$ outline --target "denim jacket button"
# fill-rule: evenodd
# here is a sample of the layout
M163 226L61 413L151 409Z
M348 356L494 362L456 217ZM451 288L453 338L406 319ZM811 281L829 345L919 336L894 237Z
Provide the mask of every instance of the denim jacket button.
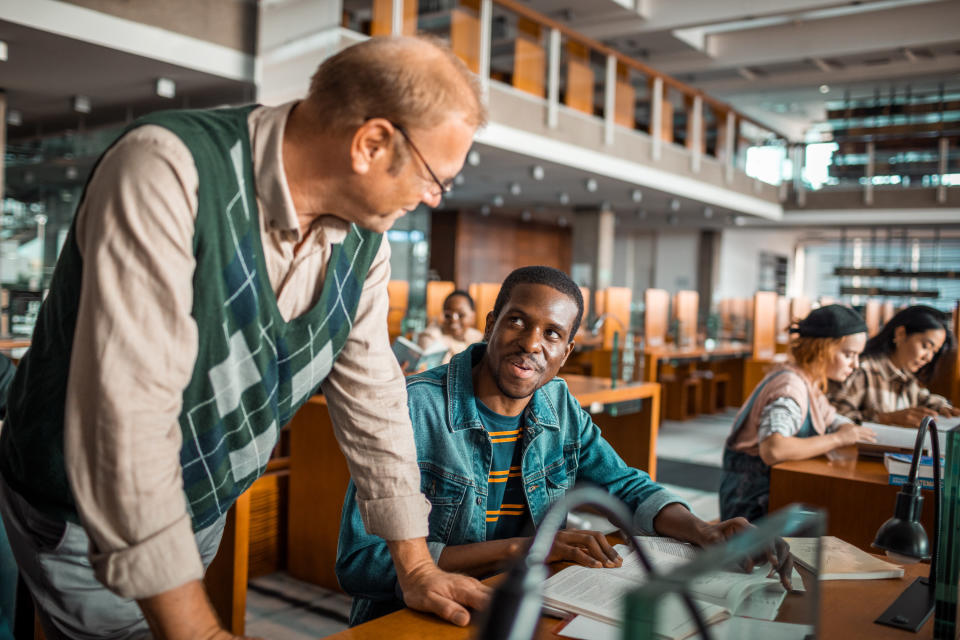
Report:
M482 503L482 499L481 497L477 497L476 499L476 503L477 505L481 505Z

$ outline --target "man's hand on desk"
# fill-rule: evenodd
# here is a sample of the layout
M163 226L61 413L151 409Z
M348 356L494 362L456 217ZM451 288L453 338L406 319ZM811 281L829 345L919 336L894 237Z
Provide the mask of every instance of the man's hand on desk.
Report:
M474 578L459 574L446 572L437 567L429 553L424 538L399 541L388 541L388 545L396 567L399 585L406 605L410 608L432 613L459 626L466 626L470 621L470 613L467 609L484 610L489 604L491 589Z
M193 581L170 590L138 601L154 637L165 640L232 640L242 638L222 629L201 582Z
M783 539L778 537L774 543L774 547L766 550L764 557L751 559L747 559L742 566L747 573L752 572L755 564L765 560L769 562L772 568L771 573L776 572L780 577L781 583L787 590L791 590L791 577L794 566L789 546ZM714 524L704 522L702 527L702 541L695 541L699 546L704 547L722 543L729 538L753 526L745 518L737 517Z
M605 535L597 531L569 529L559 531L555 539L550 554L547 559L548 563L560 561L571 562L594 568L614 568L622 566L622 559L609 543Z

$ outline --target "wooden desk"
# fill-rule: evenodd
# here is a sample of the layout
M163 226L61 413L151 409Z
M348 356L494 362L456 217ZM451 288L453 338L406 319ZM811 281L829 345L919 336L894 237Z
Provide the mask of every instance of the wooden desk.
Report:
M316 395L302 407L291 422L287 569L293 577L331 589L340 590L334 571L342 505L350 475L334 436L325 398ZM626 415L611 416L604 413L592 414L605 437L627 462L655 476L656 453L655 444L659 426L659 384L643 383L611 389L609 380L567 374L565 378L571 391L587 410L595 403L604 404L644 398L642 412Z
M873 640L903 640L907 638L933 638L933 621L932 617L916 635L872 623L915 578L926 575L929 565L905 565L905 577L898 579L854 581L827 581L821 583L820 618L820 632L818 637L824 640L856 640L861 638ZM383 638L394 640L465 640L475 636L476 627L459 628L441 621L436 617L406 609L327 637L334 640L379 640ZM787 596L777 620L799 622L797 615L801 608L800 601ZM545 617L541 619L536 639L543 640L561 638L552 630L560 624L558 620Z
M892 516L896 497L899 487L888 485L888 474L880 460L855 459L852 448L847 453L849 459L832 463L822 456L814 459L781 463L772 467L769 509L773 511L792 503L799 502L822 508L827 511L827 534L835 536L870 552L875 551L870 546L879 527ZM921 520L928 532L932 533L933 519L933 507L932 492L926 491Z

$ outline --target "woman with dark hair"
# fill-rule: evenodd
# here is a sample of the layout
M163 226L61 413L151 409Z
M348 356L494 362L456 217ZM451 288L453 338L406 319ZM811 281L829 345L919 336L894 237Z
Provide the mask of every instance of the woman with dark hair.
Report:
M447 364L453 356L463 351L472 344L483 340L483 335L474 325L476 321L475 306L474 301L467 291L461 290L455 290L446 297L443 303L443 314L437 324L430 324L418 337L419 346L425 349L430 348L435 342L441 342L446 345L448 349L442 363Z
M955 339L950 329L947 315L932 307L917 305L901 310L867 343L861 359L861 367L843 383L830 385L829 398L839 413L858 422L866 421L917 428L924 416L960 416L960 409L954 408L947 399L932 393L925 386L932 377L942 354L954 348Z

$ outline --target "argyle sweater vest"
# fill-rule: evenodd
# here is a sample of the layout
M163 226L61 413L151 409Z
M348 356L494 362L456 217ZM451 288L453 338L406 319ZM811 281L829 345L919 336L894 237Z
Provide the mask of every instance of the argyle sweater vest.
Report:
M263 472L281 429L327 376L351 329L366 276L380 245L381 235L352 226L343 242L333 246L319 300L306 313L288 322L281 316L267 273L261 239L248 125L249 107L232 109L163 112L143 118L132 125L155 124L173 131L191 151L199 176L198 203L193 246L196 261L192 315L198 326L199 344L191 380L183 392L179 423L183 439L180 457L185 495L195 531L213 523ZM82 262L72 227L57 264L49 292L39 314L31 348L23 358L10 392L8 417L0 436L0 471L9 485L43 511L74 521L78 516L66 477L63 448L63 423L68 370L81 288Z

